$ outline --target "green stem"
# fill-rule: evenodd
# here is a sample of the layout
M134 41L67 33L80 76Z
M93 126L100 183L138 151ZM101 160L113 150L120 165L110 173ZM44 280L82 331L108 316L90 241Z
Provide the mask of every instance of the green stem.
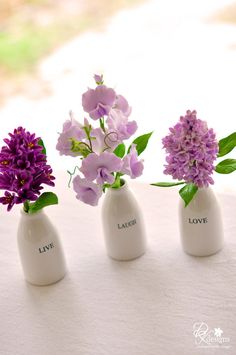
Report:
M115 181L112 186L112 188L114 188L119 189L121 186L120 174L118 172L117 174L116 172Z
M102 117L101 119L100 117L99 123L100 121L100 126L104 133L106 133L104 119L104 117Z
M24 202L23 208L26 213L28 213L30 205L29 206L29 201L28 200Z
M79 167L77 166L76 165L73 172L70 172L68 169L67 172L70 176L70 177L68 184L69 189L70 187L72 178L76 171L77 168L79 171Z
M90 127L89 129L86 127L84 127L84 130L86 134L87 138L89 142L91 152L93 152L92 145L92 143L90 135Z
M78 145L83 145L89 149L91 153L93 153L92 146L90 138L88 139L90 143L90 145L86 144L88 143L83 142L79 142Z
M90 136L88 138L91 151L92 152L93 152L92 143Z

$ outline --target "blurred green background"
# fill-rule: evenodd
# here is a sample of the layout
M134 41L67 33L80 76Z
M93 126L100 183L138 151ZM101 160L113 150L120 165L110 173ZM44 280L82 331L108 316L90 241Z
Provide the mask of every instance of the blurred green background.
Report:
M123 8L127 8L142 1L140 0L115 0L117 1L106 0L13 0L0 1L0 83L1 87L0 94L1 98L11 94L20 89L26 77L32 75L39 61L45 56L49 54L56 48L75 36L88 29L97 29L116 12Z

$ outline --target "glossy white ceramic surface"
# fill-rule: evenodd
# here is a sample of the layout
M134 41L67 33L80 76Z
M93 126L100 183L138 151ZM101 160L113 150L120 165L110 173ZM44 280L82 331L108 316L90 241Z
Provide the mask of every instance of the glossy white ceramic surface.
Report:
M105 195L102 208L102 218L105 241L108 255L117 260L131 260L140 256L146 251L146 236L143 218L141 210L133 194L126 183L119 189L108 189Z
M215 253L223 247L223 226L221 212L219 203L212 189L209 187L199 189L187 207L184 207L184 203L182 199L180 199L179 208L179 225L182 244L184 251L189 254L196 256L207 256Z
M54 283L63 278L66 272L66 265L64 255L59 236L57 231L43 210L42 211L30 215L21 210L21 217L19 222L17 236L19 253L26 281L36 285L46 285Z

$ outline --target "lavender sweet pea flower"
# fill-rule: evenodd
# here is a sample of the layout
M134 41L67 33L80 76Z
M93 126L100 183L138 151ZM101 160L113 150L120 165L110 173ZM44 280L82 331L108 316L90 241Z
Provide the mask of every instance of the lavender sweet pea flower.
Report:
M101 128L95 128L97 129L92 129L91 133L92 143L93 152L99 154L106 150L107 151L113 151L120 142L118 139L118 134L115 132L109 131L105 133L104 132Z
M104 140L105 138L105 134L101 128L95 128L94 130L93 128L90 134L92 143L92 148L94 153L99 154L103 152L105 148L105 144Z
M71 139L74 139L78 141L82 141L86 136L81 124L74 119L72 117L71 119L66 121L63 125L63 130L58 139L57 146L56 144L56 149L59 151L60 155L75 156L81 155L80 154L79 152L72 152L71 150L72 146L72 142Z
M99 155L95 153L90 154L82 161L82 165L80 170L88 180L92 181L96 179L97 183L102 185L106 182L110 184L114 183L115 178L111 173L120 171L122 164L122 160L116 156L112 153L104 152Z
M103 75L94 74L94 78L95 82L99 85L103 84Z
M131 113L132 110L128 103L128 101L121 95L117 95L115 104L115 108L123 112L124 115L128 117Z
M78 174L73 180L73 185L74 191L77 193L76 198L81 201L92 206L96 206L102 194L102 190L101 186L84 178L81 178Z
M129 154L126 155L123 160L123 165L121 171L121 172L130 176L132 180L133 179L136 178L142 175L143 169L144 169L143 160L138 160L138 156L135 144L132 144Z
M121 111L117 109L112 109L109 114L107 121L108 128L112 131L113 131L117 132L119 141L122 141L126 139L129 139L136 131L138 127L136 121L132 121L130 122L128 121L128 117Z
M108 115L114 103L116 98L116 94L114 90L112 88L108 88L104 85L99 85L94 89L90 89L82 95L82 105L85 112L88 112L90 117L95 120L99 119L104 116Z

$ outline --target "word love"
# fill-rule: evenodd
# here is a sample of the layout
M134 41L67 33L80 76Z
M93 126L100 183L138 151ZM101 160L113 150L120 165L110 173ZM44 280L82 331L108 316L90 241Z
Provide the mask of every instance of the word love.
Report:
M49 244L40 248L39 249L39 253L43 253L48 251L53 248L54 248L54 244L52 243Z
M120 224L118 224L118 229L122 229L131 227L137 223L136 220L136 219L132 220L131 221Z
M205 218L189 218L189 223L192 224L203 224L208 223L208 221L207 217L203 217Z

